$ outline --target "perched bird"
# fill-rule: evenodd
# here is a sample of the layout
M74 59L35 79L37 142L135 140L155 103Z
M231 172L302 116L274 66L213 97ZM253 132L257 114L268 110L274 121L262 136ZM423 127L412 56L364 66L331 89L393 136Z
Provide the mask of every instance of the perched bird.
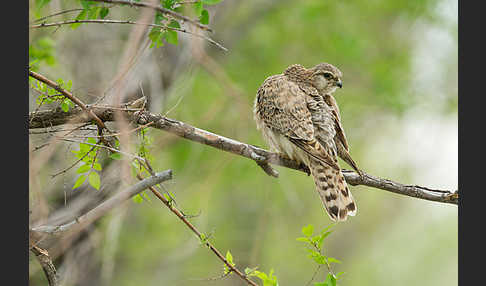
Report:
M327 213L333 221L345 221L348 215L353 217L356 213L357 207L338 164L338 155L362 176L361 172L349 153L349 148L341 122L339 110L335 98L331 95L338 87L342 89L342 74L339 69L329 63L321 63L308 69L299 64L291 65L281 74L268 77L258 89L254 105L254 118L258 129L262 132L264 140L269 144L271 149L308 166L313 177L318 193Z

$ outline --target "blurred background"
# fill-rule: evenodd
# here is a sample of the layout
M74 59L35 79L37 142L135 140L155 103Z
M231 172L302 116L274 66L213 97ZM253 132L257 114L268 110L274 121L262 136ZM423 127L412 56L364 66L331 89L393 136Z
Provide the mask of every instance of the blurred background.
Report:
M180 33L178 45L142 49L125 80L136 98L142 93L148 97L150 110L232 139L267 148L255 126L252 110L256 91L266 77L283 72L287 66L297 63L310 67L321 62L332 63L343 72L343 88L335 92L353 158L366 173L402 183L451 190L458 189L458 134L457 115L458 93L458 3L452 0L396 1L377 0L361 1L287 1L225 0L209 8L210 25L216 32L206 34L229 50L225 51L201 39ZM317 196L312 179L301 172L279 167L280 178L269 177L251 160L183 139L159 130L150 129L152 165L156 170L173 169L174 179L163 185L174 195L178 207L186 213L196 215L191 221L200 231L211 235L211 242L223 253L230 249L238 268L255 267L267 273L273 268L280 285L307 285L317 266L308 256L303 243L296 240L303 226L313 224L318 231L331 223ZM358 206L357 216L334 227L334 231L325 241L325 253L342 261L333 267L336 272L345 271L338 285L458 285L458 235L457 206L416 199L362 186L350 187ZM233 274L224 279L211 279L222 275L223 265L190 231L151 194L147 193L151 200L140 203L129 201L63 246L44 240L66 285L246 285ZM120 66L133 26L85 24L75 30L65 27L29 31L30 44L36 47L43 42L52 49L53 63L40 65L39 71L49 77L72 80L74 93L87 102L92 102L107 91ZM66 159L75 145L62 144L42 168L31 171L31 192L37 189L44 195L43 212L50 215L80 196L103 198L117 174L117 166L106 166L101 192L88 187L71 191L77 175L74 169L52 179L50 175L70 165L74 158ZM141 10L115 6L106 18L136 20ZM45 277L35 258L31 254L29 266L31 285L45 283ZM44 15L79 6L74 1L53 1L44 8ZM31 144L35 146L46 140L48 134L30 135ZM34 214L41 207L31 194L30 207ZM322 281L327 271L323 268L316 274L316 281ZM35 95L31 94L30 112L36 108ZM58 19L71 19L75 16L62 15ZM341 161L341 167L351 168Z

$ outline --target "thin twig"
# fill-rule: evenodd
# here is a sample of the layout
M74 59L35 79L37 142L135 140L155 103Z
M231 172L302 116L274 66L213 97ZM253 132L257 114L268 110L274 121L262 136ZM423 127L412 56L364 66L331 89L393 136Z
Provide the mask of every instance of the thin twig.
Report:
M99 2L103 2L115 4L134 6L153 9L160 12L164 14L168 14L174 17L175 18L188 22L194 25L203 30L208 30L206 31L212 32L212 29L207 26L200 23L185 16L171 10L164 8L159 5L154 5L149 3L119 0L93 0L91 1Z
M87 156L96 146L92 146L90 150L80 158L77 160L70 166L52 175L51 174L51 178L54 178L59 175L65 173L72 168Z
M77 105L79 106L85 111L94 119L96 123L101 129L105 129L106 127L102 121L93 112L87 108L85 104L73 95L68 91L64 89L59 85L55 82L50 80L42 75L39 74L33 71L29 70L29 76L30 76L44 83L58 91L63 95L68 98Z
M144 23L127 20L98 19L90 19L88 20L71 20L59 22L51 23L43 23L35 25L30 26L31 29L36 29L40 28L57 26L73 24L78 23L87 23L110 24L124 24L141 25L155 27L167 30L171 30L180 32L188 34L204 39L213 44L224 51L228 51L226 48L212 39L204 35L194 33L182 28L170 27L169 26L150 23Z
M33 21L34 22L39 22L52 17L68 13L73 12L85 10L82 8L77 8L75 9L71 9L58 12L41 18L39 18Z
M258 286L256 283L251 280L237 268L227 261L225 257L209 242L205 236L203 236L201 232L197 230L197 228L189 222L184 214L176 208L174 207L172 203L168 200L153 187L148 187L156 197L164 203L164 205L181 220L184 222L184 223L204 244L230 269L229 271L235 273L242 279L248 283L249 285ZM137 174L137 178L142 181L143 179L140 174Z
M85 214L67 223L58 226L44 225L31 228L31 231L53 234L70 230L73 226L78 225L84 227L92 223L103 216L109 211L118 206L123 202L152 186L168 180L172 179L172 170L167 170L162 172L157 173L153 176L148 177L113 196Z

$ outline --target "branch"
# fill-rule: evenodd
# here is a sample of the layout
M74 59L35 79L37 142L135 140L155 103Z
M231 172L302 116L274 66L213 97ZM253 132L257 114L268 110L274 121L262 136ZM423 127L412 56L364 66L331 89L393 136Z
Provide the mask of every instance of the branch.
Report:
M35 25L30 26L31 29L35 29L40 28L58 26L71 24L78 23L87 23L110 24L124 24L141 25L153 27L156 27L167 30L171 30L180 32L192 35L197 37L202 38L208 41L224 51L228 51L226 48L212 39L204 35L194 33L182 28L171 27L164 25L137 22L126 20L97 19L92 19L88 20L71 20L59 22L51 23L43 23Z
M100 129L105 129L106 127L102 121L90 110L87 107L84 103L74 96L68 91L62 88L61 86L45 77L35 72L29 70L29 76L30 76L44 83L53 88L82 108L85 111L93 118Z
M50 286L55 286L60 285L59 282L58 275L55 267L47 251L41 248L34 245L31 249L31 250L36 256L47 278L49 285Z
M62 225L56 226L45 225L31 228L31 231L53 234L66 231L70 229L75 225L79 225L83 227L92 223L123 202L141 192L147 188L160 183L164 181L172 179L172 170L167 170L163 172L158 173L139 182L125 190L116 194L85 214L69 222Z
M252 281L244 274L237 268L227 261L225 257L208 241L206 237L202 235L202 233L198 231L196 227L189 222L186 217L183 213L173 206L173 202L168 200L163 196L153 187L149 187L153 194L166 205L169 210L176 215L179 219L183 221L186 226L202 241L203 241L206 246L230 269L230 272L235 272L238 276L249 284L249 285L258 286L255 282ZM137 174L137 178L142 181L143 179L140 174Z
M116 4L134 6L153 9L160 12L164 14L168 14L176 18L181 20L186 21L194 25L203 30L206 30L210 32L214 32L209 27L187 17L171 10L162 7L158 5L154 5L149 3L129 1L119 0L91 0L97 2L102 2Z
M130 112L126 111L125 114L131 121L139 125L143 125L150 122L154 122L151 127L163 130L183 138L203 144L225 151L254 160L268 174L277 178L278 174L269 164L277 165L304 172L309 174L309 170L306 166L295 161L252 145L244 143L209 132L192 126L183 122L168 118L161 115L156 115L145 111L135 112ZM363 185L388 191L399 194L427 200L458 205L459 196L458 191L438 190L412 185L406 185L380 178L364 173L361 179L357 173L351 171L343 170L344 177L349 184L354 185ZM52 110L37 112L36 117L29 125L29 129L44 127L49 127L64 124L70 118L76 115L79 109L74 109L66 113L59 110ZM93 108L93 111L104 121L114 121L114 111L120 109L106 108ZM79 121L79 123L87 121Z

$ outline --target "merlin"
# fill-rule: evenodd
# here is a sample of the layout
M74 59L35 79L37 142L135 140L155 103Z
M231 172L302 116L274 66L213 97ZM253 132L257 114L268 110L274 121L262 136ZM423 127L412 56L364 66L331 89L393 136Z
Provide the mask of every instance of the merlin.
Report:
M358 210L338 163L338 156L342 159L361 175L363 175L350 155L347 141L341 121L340 114L336 101L332 94L338 87L342 89L342 74L339 69L329 63L321 63L311 68L306 68L299 64L291 65L281 74L268 77L258 89L254 105L254 116L257 127L262 133L264 139L273 151L304 164L308 167L315 183L317 191L327 213L332 221L345 221L348 216L354 216Z

